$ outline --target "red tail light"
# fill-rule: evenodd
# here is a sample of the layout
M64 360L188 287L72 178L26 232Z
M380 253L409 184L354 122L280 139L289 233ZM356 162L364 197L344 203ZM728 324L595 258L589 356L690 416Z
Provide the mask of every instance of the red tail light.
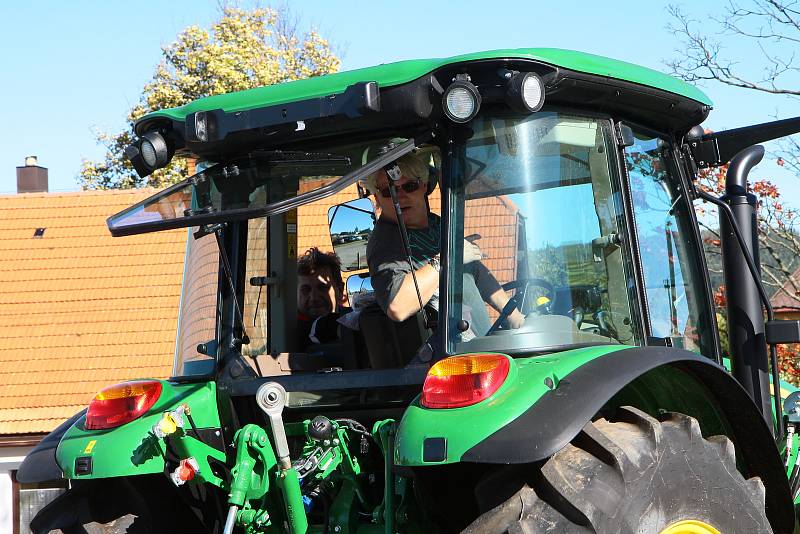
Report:
M510 368L509 360L506 356L498 354L475 354L447 358L438 362L430 369L424 382L421 400L422 405L429 408L452 408L473 405L493 395L506 379Z
M141 416L151 408L160 396L162 389L161 383L154 380L142 380L121 383L106 388L100 391L91 402L87 412L85 425L87 429L105 429L117 427L129 422Z

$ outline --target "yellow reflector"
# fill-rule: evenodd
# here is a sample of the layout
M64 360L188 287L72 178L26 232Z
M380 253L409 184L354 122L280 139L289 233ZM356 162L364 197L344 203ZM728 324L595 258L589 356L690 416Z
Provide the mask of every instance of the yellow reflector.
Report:
M429 370L428 375L441 377L446 376L467 375L485 373L493 370L500 366L502 360L505 360L505 356L498 354L472 354L474 355L456 356L444 359L438 362Z
M541 306L549 303L550 301L551 300L547 297L545 296L541 296L536 299L536 304L537 306Z
M165 435L170 435L177 431L177 423L169 413L165 413L162 417L158 424L159 430Z
M673 524L661 531L661 534L721 534L719 530L701 520L683 520Z

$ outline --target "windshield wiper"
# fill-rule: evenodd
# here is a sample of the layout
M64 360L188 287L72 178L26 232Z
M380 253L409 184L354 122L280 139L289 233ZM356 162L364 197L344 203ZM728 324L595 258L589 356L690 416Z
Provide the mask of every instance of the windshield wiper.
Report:
M272 203L259 210L259 216L270 216L286 212L308 203L332 196L354 183L359 178L368 176L381 169L385 166L416 149L419 143L425 142L431 137L432 133L428 132L422 136L410 139L355 170L343 176L336 181L312 191L300 194L295 197Z

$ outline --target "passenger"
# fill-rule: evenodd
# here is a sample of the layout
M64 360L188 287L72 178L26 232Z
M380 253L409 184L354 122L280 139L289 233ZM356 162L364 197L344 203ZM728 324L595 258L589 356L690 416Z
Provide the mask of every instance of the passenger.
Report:
M339 339L339 328L338 319L346 311L344 307L346 302L339 258L336 254L323 252L315 247L310 249L298 259L297 270L298 275L297 294L297 350L304 353L310 345L333 342Z
M398 200L407 230L416 279L423 305L439 312L440 234L440 217L430 211L428 196L433 189L429 184L432 174L431 157L438 158L438 148L423 148L414 153L404 156L395 162L402 176L396 183ZM376 301L393 321L403 321L420 310L419 299L397 224L397 218L388 187L388 177L385 170L380 170L366 178L366 186L374 195L380 215L367 245L367 259ZM482 254L478 245L465 240L463 256L464 270L464 313L462 318L468 320L470 334L464 334L467 338L486 334L491 324L484 302L500 312L510 299L481 261ZM516 329L523 325L524 316L515 309L508 317L509 326Z

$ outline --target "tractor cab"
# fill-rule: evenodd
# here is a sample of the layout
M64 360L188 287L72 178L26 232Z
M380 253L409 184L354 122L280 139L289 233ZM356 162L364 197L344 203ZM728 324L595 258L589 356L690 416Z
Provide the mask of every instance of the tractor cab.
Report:
M692 86L642 67L570 51L525 49L405 62L203 99L183 107L150 113L136 123L137 138L125 154L143 177L181 156L197 161L197 173L107 220L113 236L186 227L187 250L173 373L169 380L149 380L109 387L56 438L55 464L76 487L33 521L40 531L130 514L155 530L335 532L503 531L692 532L791 530L800 479L793 422L770 398L767 344L800 339L800 324L770 326L766 337L751 235L741 229L747 219L746 173L758 160L747 151L752 144L800 130L796 120L708 135L697 128L711 110L709 98ZM731 316L738 341L732 355L735 380L724 367L694 202L704 194L694 186L698 168L728 163L737 152L729 199L706 199L733 208L726 240L726 275L755 311ZM339 268L308 269L309 254L335 255ZM101 514L91 495L123 489L132 498L106 500Z
M403 323L392 324L373 296L368 267L368 245L381 209L365 187L370 156L397 144L397 137L353 144L315 146L313 151L254 151L225 163L207 164L196 175L109 219L110 229L118 235L191 225L175 375L210 373L221 346L215 318L238 273L244 296L232 302L234 344L260 377L303 371L403 368L428 341L439 357L463 352L546 353L581 346L667 344L717 358L712 309L706 288L691 202L668 139L635 129L631 146L619 147L614 124L576 112L542 111L522 117L489 110L472 118L459 152L430 159L433 174L440 176L443 168L459 168L459 173L424 197L427 207L443 230L440 246L447 269L439 307L449 319L439 322L440 309L421 311ZM311 246L336 251L346 287L347 314L340 318L336 342L297 346L297 260ZM511 298L508 310L496 309L482 297L480 276L491 277ZM481 261L462 262L466 243L479 245ZM520 310L527 319L519 328L510 328L504 319L513 310ZM225 241L226 228L240 226L241 239ZM440 148L427 142L409 150L412 155L420 148L440 154ZM379 169L390 166L398 157L380 156ZM393 238L402 242L404 230L395 225ZM441 217L443 193L450 211ZM428 339L438 325L436 339Z

